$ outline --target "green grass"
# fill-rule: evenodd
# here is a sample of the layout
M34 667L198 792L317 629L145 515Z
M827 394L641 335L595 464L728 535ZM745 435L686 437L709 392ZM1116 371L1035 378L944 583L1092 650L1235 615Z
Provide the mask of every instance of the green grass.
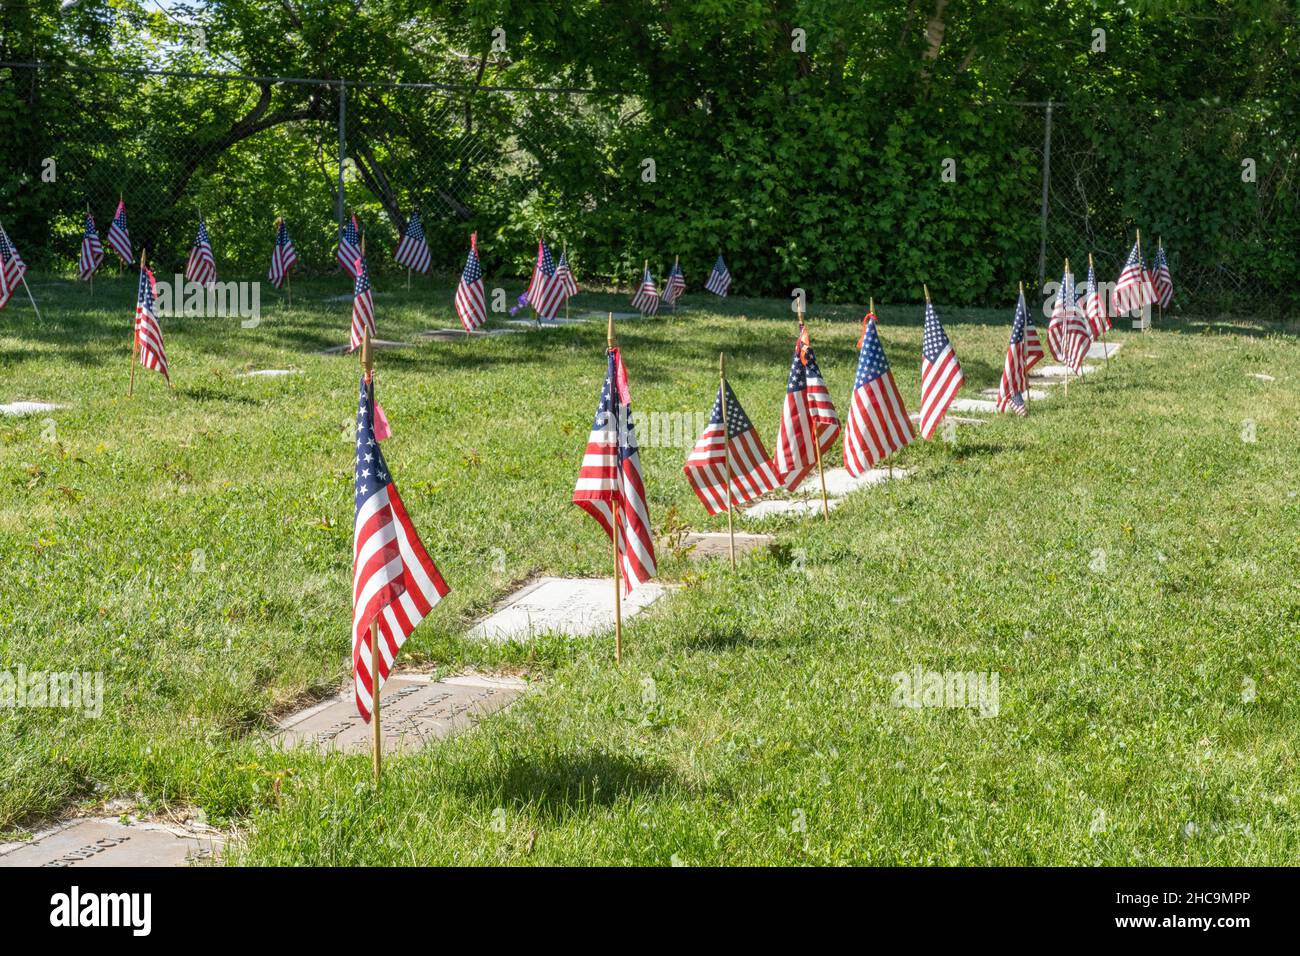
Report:
M378 353L378 394L396 433L385 452L416 524L454 590L403 649L409 665L507 670L537 678L535 690L470 734L388 762L381 795L371 790L368 758L273 752L264 741L274 713L335 688L347 675L350 624L351 452L357 360L316 354L347 336L344 280L296 283L293 310L268 302L261 327L244 331L235 320L165 320L176 393L144 370L126 399L133 281L80 286L36 280L44 322L18 299L0 315L4 401L37 398L70 406L49 416L0 420L1 659L8 669L104 671L104 716L95 720L56 710L0 710L0 828L26 826L114 796L134 796L145 810L182 803L241 833L228 859L261 864L544 863L1291 864L1300 850L1297 681L1300 355L1294 328L1170 321L1149 335L1119 333L1126 346L1109 368L1031 410L901 454L913 479L851 495L830 520L767 521L780 546L730 569L661 551L661 578L680 587L626 628L624 665L614 666L610 636L497 647L464 639L469 623L532 575L607 575L608 541L569 499L604 369L601 324ZM794 328L784 302L688 296L689 313L619 327L637 410L707 412L722 348L737 395L773 445ZM922 669L998 672L1000 714L891 707L892 673ZM975 393L997 383L1011 312L939 307ZM394 340L453 323L448 287L419 283L376 299L380 336ZM680 474L684 449L643 450L652 520L714 529ZM818 358L841 409L851 381L859 310L813 308ZM883 307L882 336L908 404L917 406L920 308ZM302 373L286 379L235 379L242 369L294 367ZM587 295L583 306L626 308L626 297Z

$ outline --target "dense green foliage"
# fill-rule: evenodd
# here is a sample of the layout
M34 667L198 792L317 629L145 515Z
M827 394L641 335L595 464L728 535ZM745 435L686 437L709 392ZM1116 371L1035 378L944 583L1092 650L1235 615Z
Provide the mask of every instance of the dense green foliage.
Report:
M458 268L469 228L480 230L489 268L527 269L537 229L570 241L581 275L629 277L647 257L659 271L680 254L689 278L699 282L720 249L746 291L782 294L799 285L816 298L916 298L922 280L964 303L1005 302L1019 280L1037 277L1045 110L1031 103L1066 101L1055 113L1046 272L1094 251L1104 276L1114 271L1136 227L1169 246L1184 309L1244 305L1272 311L1293 309L1300 294L1296 71L1300 30L1291 4L1253 0L1192 4L1003 0L748 0L585 0L561 5L518 0L289 0L278 4L213 0L194 10L137 0L84 0L61 13L57 0L37 0L0 11L0 60L318 78L321 85L0 69L0 171L0 213L38 258L69 264L86 203L102 221L123 192L135 230L167 264L184 259L199 208L210 217L220 261L241 271L261 270L275 213L290 215L307 266L328 268L334 226L339 80L455 83L458 91L353 87L348 94L349 201L379 243L389 246L410 207L423 207L438 268ZM544 85L599 90L593 94L507 92L495 88ZM41 161L54 155L61 165L55 184L40 181ZM941 178L944 159L954 160L955 183ZM1255 163L1256 182L1241 181L1246 159Z

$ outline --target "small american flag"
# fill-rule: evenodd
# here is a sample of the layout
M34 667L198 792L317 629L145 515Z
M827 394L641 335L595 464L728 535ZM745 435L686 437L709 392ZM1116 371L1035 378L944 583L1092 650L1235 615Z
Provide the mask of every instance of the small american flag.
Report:
M964 375L954 350L931 304L927 299L925 310L922 356L921 407L920 432L927 441L933 436L957 392L964 383Z
M362 345L364 332L368 329L372 337L375 335L375 325L372 287L364 255L359 254L353 270L355 277L349 353Z
M138 363L145 368L158 371L170 382L162 332L155 308L155 276L142 262L138 290L134 327L134 333L138 351Z
M656 560L639 455L631 412L627 376L618 347L608 350L607 372L572 500L593 517L613 540L616 532L624 590L630 592L635 585L649 581L656 574Z
M133 260L132 247L128 231L124 205L124 201L120 199L106 237L108 244L122 260L124 264L130 265Z
M288 275L289 271L297 261L296 251L288 232L285 220L281 217L277 222L276 234L268 277L269 281L277 288L282 287Z
M1094 266L1090 256L1085 294L1083 300L1083 310L1088 323L1092 337L1096 338L1113 327L1108 316L1104 299L1100 294L1096 283Z
M104 258L103 246L98 235L92 215L87 210L79 261L79 278L84 281L89 279L94 275Z
M471 248L455 294L455 309L466 332L472 331L486 322L486 307L482 268L477 251L475 232L471 236Z
M1112 314L1119 315L1138 311L1156 301L1155 293L1141 256L1138 243L1135 242L1125 262L1112 294Z
M685 291L685 280L678 261L675 262L666 280L666 284L660 300L667 305L674 306Z
M875 319L870 319L867 323L862 339L854 387L851 397L846 437L843 446L844 465L854 478L865 473L878 462L909 444L916 436L895 381L877 331Z
M378 683L381 689L403 644L419 623L450 590L422 544L399 495L380 448L375 429L375 402L373 380L361 377L357 417L355 467L353 661L355 702L360 715L368 724L373 708L375 686L372 677L371 622L377 625L380 653Z
M774 463L770 459L755 428L745 413L729 384L720 383L719 392L708 423L689 455L683 469L688 481L710 515L726 512L735 504L742 504L757 498L779 485ZM727 406L726 432L724 438L723 407L724 396ZM731 472L730 490L726 480L728 464Z
M11 295L26 274L27 268L16 247L4 228L0 225L0 269L5 273L5 280Z
M399 264L422 274L428 273L432 261L418 210L412 212L405 231L394 254L395 259Z
M1067 270L1064 274L1058 294L1048 332L1049 342L1053 355L1077 374L1082 374L1082 366L1092 342L1090 328L1077 296L1077 289L1073 274Z
M579 289L574 275L567 259L567 249L563 249L556 270L555 281L558 283L563 294L563 301L578 293Z
M774 465L782 486L791 491L795 490L816 464L819 450L823 456L830 450L840 432L840 422L812 350L807 329L801 325L787 383L787 389L779 431Z
M720 253L705 284L705 289L723 298L727 295L731 281L731 276Z
M539 241L538 252L534 270L527 294L529 302L536 311L539 319L551 319L555 317L564 300L564 293L561 283L556 281L557 273L556 266L550 250L544 241Z
M357 275L357 264L362 257L360 247L360 230L354 213L340 231L339 241L336 253L336 258L344 271L355 279Z
M1025 370L1027 375L1034 365L1044 358L1046 354L1030 314L1026 309L1025 318L1025 341L1026 349ZM1023 289L1020 296L1023 300Z
M216 280L215 262L205 221L200 217L197 236L192 246L184 273L185 279L206 286Z
M657 313L659 305L659 295L652 275L647 266L644 270L641 283L631 302L632 306L637 309L644 315L652 315Z
M1027 342L1028 312L1023 290L1021 290L1017 303L1011 333L996 401L997 410L1004 412L1009 409L1021 416L1027 415L1028 411L1025 399L1028 387Z
M1073 277L1068 269L1063 273L1053 305L1053 309L1047 332L1048 345L1054 359L1059 362L1065 360L1066 332L1066 314L1074 307L1076 290Z
M1172 303L1173 293L1172 279L1168 265L1165 251L1162 245L1159 245L1152 272L1154 291L1157 301L1162 309L1168 309Z

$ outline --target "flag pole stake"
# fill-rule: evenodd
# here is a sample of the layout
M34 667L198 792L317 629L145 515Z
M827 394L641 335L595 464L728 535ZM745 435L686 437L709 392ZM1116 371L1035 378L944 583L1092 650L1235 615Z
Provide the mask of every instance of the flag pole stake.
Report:
M615 616L615 659L617 664L621 664L622 654L621 582L621 572L618 539L620 531L620 507L619 494L613 495L613 521L611 537L613 556L614 575L613 580ZM608 312L607 349L612 351L615 347L614 324L612 312ZM618 441L622 441L623 422L618 422L620 433ZM611 385L617 389L616 382Z
M729 542L729 552L732 570L736 568L733 519L734 504L732 490L730 451L730 441L728 415L726 396L725 353L720 353L719 365L720 373L719 402L721 407L724 430L723 442L727 496L727 519Z

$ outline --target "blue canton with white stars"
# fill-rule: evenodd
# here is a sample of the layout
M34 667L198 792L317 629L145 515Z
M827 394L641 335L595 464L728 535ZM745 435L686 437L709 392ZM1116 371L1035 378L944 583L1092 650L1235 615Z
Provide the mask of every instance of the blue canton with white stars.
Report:
M472 284L481 279L483 273L477 253L473 248L471 250L462 274L462 282L466 284Z
M137 302L137 307L144 310L153 315L154 303L154 296L150 274L146 269L142 269L140 275Z
M859 358L854 387L855 390L873 382L891 370L876 329L876 324L873 319L868 324Z
M725 392L727 404L727 438L731 439L753 427L731 388L729 382L725 386ZM719 393L712 410L710 424L720 425L723 421L722 412L722 388Z
M345 240L355 246L359 241L359 235L357 227L355 223L355 217L352 217L345 223L342 231L342 235Z
M418 241L423 241L425 237L418 212L413 212L408 223L407 232L407 236Z
M634 426L630 414L630 406L622 406L618 400L615 383L616 373L615 353L609 350L607 371L593 425L593 431L604 431L609 427L611 415L613 419L613 427L617 436L618 456L620 464L635 453L637 447Z
M927 302L925 310L925 318L923 340L923 357L931 363L935 362L950 343L939 321L931 303Z
M1010 342L1012 346L1020 344L1025 341L1026 334L1027 309L1023 293L1018 300L1016 308Z
M355 475L355 499L357 513L361 510L366 501L374 494L387 486L390 480L385 461L374 433L373 396L373 386L362 378L360 387L357 420L357 433Z
M553 277L556 270L555 263L550 250L548 246L543 241L542 246L542 255L541 268L543 273L549 278Z
M354 296L359 296L371 289L371 283L365 258L363 255L360 259L360 267L358 271L354 286Z
M798 349L796 350L787 385L787 394L792 393L806 389L810 375L815 378L821 379L821 373L810 346L803 352L808 364L800 360Z

